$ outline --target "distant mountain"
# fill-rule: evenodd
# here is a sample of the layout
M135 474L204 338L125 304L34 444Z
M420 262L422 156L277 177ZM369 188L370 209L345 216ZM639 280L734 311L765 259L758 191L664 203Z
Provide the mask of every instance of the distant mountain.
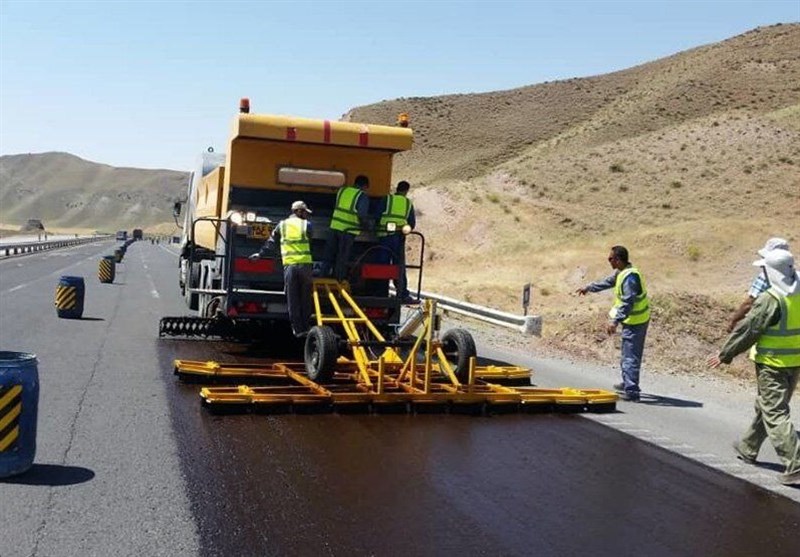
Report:
M106 230L144 228L170 221L173 202L185 195L188 173L168 170L153 170L129 168L119 168L87 161L67 153L52 153L9 155L0 157L0 223L22 225L30 218L40 219L47 228L85 228Z

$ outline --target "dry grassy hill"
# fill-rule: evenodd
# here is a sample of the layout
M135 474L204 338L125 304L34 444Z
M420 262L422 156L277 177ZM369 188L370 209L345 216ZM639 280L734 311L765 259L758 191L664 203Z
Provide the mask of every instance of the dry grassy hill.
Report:
M625 244L646 276L653 300L655 316L647 350L648 365L676 372L702 370L702 358L720 342L725 319L745 293L754 271L750 263L767 236L785 236L800 250L800 23L760 28L722 42L701 47L612 74L546 83L498 92L401 99L355 108L344 119L393 125L398 112L409 112L415 133L415 149L398 157L395 178L410 180L420 228L426 235L425 288L518 312L522 285L530 281L534 286L533 308L545 318L544 338L526 341L531 350L566 350L611 362L618 357L613 341L597 334L611 298L603 294L579 299L570 294L579 286L608 273L606 254L611 244ZM0 221L21 223L34 216L50 225L116 228L169 222L170 201L182 195L185 173L121 169L90 163L65 154L7 156L0 158ZM742 362L731 372L744 373L750 368Z
M66 153L43 153L39 154L9 155L0 157L0 220L6 227L24 224L28 218L40 218L49 230L109 230L151 227L159 223L170 221L173 202L184 195L189 174L170 170L151 170L115 167L94 163Z
M800 24L760 28L740 36L620 72L477 95L398 99L355 109L345 116L350 120L392 123L399 112L410 113L418 146L402 158L395 174L413 181L412 191L427 240L426 287L509 310L519 310L522 284L534 283L534 308L545 317L544 339L529 342L534 351L552 347L614 362L616 347L597 333L610 300L604 295L578 299L571 294L577 287L610 271L604 258L611 244L628 245L633 259L645 272L654 300L656 315L648 349L651 365L676 370L700 371L702 357L721 341L723 323L746 290L754 271L750 263L768 235L782 235L800 249ZM743 373L749 367L741 362L732 372Z

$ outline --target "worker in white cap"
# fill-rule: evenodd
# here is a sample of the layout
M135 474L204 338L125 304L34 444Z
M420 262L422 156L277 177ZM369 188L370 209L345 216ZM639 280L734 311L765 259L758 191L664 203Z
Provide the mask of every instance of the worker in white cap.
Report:
M763 273L758 273L752 282L747 295L739 307L732 316L726 331L730 333L738 322L745 316L752 306L755 299L769 288L769 282ZM768 252L777 249L790 250L788 241L779 237L774 237L767 240L763 248L757 251L758 255L764 258Z
M291 206L292 215L279 222L269 238L258 252L250 256L251 260L259 259L269 252L274 251L276 244L280 245L281 257L284 273L284 290L293 334L299 338L306 336L309 329L309 318L312 312L312 296L313 262L311 250L311 224L308 217L312 212L303 201L294 201Z
M756 298L750 311L735 327L718 354L708 358L708 366L715 369L722 363L730 363L735 356L754 347L749 356L755 363L757 385L758 391L755 404L755 418L741 439L733 445L737 458L749 464L755 463L761 445L768 437L786 470L778 479L783 485L800 486L800 441L790 418L790 400L800 377L800 276L797 272L792 254L786 249L773 249L753 264L760 267L771 287Z

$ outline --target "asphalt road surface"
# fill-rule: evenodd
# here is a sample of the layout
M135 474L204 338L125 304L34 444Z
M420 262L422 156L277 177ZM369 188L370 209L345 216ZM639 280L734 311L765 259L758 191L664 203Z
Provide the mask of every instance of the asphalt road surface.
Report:
M624 421L630 407L602 417L561 414L470 416L442 414L398 415L213 415L200 406L197 385L181 383L172 374L173 358L235 362L263 362L296 357L296 344L279 338L280 353L268 347L156 338L159 317L186 313L176 285L177 263L173 248L138 241L130 246L113 284L100 284L96 277L100 257L113 251L113 241L0 260L0 349L37 353L41 380L37 459L31 472L0 481L0 556L145 555L545 555L762 555L795 557L800 554L800 506L791 494L771 491L614 428L614 420ZM85 308L82 320L58 319L53 306L54 289L61 275L82 275L86 280Z

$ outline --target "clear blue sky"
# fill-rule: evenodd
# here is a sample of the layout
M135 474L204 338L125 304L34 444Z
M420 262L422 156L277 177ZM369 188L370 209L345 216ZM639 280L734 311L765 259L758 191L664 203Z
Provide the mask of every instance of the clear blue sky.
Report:
M208 145L224 152L228 130L240 97L248 96L254 112L336 119L352 107L394 98L494 91L562 79L608 73L733 36L759 26L800 21L800 0L500 1L381 1L208 2L148 1L47 2L0 0L0 154L65 151L93 161L119 166L189 170Z

